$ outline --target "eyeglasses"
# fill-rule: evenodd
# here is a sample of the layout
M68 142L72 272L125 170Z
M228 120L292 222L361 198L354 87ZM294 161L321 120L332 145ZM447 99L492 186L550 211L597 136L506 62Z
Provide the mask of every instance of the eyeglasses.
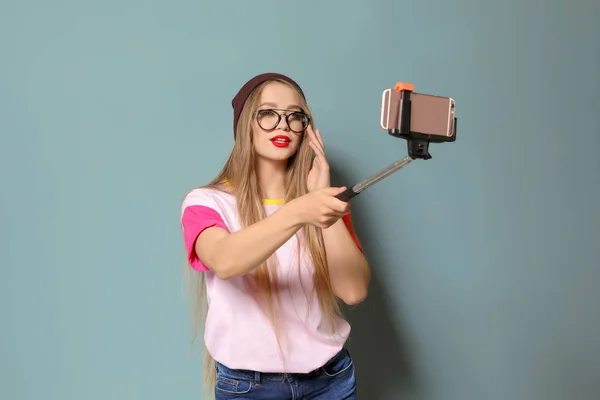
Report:
M255 112L254 115L260 127L265 130L272 130L276 128L281 121L282 117L285 117L286 122L290 130L296 133L303 133L308 126L310 119L308 115L303 112L297 111L285 113L280 113L277 111L285 111L287 110L262 109Z

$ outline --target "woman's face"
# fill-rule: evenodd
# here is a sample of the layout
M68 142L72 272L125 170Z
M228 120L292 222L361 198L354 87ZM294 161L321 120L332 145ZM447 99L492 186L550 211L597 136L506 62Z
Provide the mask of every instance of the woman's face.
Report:
M296 153L308 122L308 117L302 111L300 99L296 91L284 84L277 82L271 82L264 87L258 102L258 106L252 122L252 128L254 143L254 147L258 157L274 161L285 161Z

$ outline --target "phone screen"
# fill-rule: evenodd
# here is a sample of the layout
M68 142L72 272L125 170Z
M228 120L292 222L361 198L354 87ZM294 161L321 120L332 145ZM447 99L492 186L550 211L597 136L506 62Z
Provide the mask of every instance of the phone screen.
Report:
M412 93L410 97L411 101L411 131L424 134L435 135L450 137L454 134L454 126L455 103L453 99L446 97L417 93Z

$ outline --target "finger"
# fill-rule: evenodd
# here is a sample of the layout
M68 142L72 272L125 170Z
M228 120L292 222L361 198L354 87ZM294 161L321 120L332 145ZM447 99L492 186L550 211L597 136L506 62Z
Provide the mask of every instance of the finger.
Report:
M309 129L307 129L309 136L309 140L316 142L319 147L324 151L324 145L322 139L320 135L320 131L317 129L316 131L312 129L309 125Z
M309 125L306 131L309 137L309 139L311 139L315 137L315 133L312 127L312 125Z
M348 202L345 202L336 198L336 199L339 203L338 202L335 206L335 210L338 215L343 216L350 213L350 209L349 204Z
M320 134L320 130L316 130L316 131L314 134L315 140L318 144L323 153L324 154L325 154L324 143L322 138Z
M315 153L318 159L321 161L323 165L326 165L327 163L326 157L323 150L320 147L315 141L309 141L309 144Z
M318 140L314 139L309 141L310 146L314 151L315 153L323 158L326 163L327 161L327 157L325 157L325 151L321 145Z
M309 145L312 150L311 154L312 158L311 162L313 167L317 165L319 160L318 155L316 152L315 147L312 142L309 141Z
M348 201L341 200L334 196L338 195L336 194L331 198L331 202L327 204L337 213L341 215L343 215L348 214L350 209L350 205ZM339 192L342 193L343 191Z
M324 188L321 190L328 194L332 195L336 195L340 193L341 193L347 189L347 187L343 186L341 187L330 187Z
M322 138L321 133L319 129L317 129L315 133L314 131L314 134L321 146L324 152L324 142Z
M324 165L328 165L327 158L325 153L324 144L322 137L320 133L320 130L317 129L315 133L314 132L315 139L318 144L319 150L320 148L320 153L322 157Z
M316 154L316 148L320 147L319 146L318 143L318 139L317 141L314 131L310 127L307 129L308 137L308 141L310 146Z

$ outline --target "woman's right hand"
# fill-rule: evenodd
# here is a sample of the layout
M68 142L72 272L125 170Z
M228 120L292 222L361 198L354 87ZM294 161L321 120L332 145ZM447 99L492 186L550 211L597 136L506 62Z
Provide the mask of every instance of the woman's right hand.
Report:
M315 190L291 201L286 205L299 220L300 224L309 224L322 229L328 228L345 215L350 212L350 203L339 200L335 196L343 192L347 188L328 187Z

